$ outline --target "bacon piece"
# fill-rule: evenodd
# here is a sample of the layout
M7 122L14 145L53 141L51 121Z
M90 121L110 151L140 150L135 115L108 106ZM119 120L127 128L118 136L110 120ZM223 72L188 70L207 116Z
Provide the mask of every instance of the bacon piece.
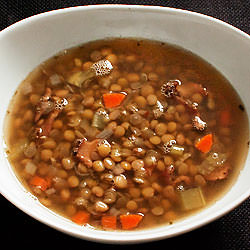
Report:
M196 114L197 112L198 114L198 107L197 103L194 103L188 99L186 99L181 96L175 96L175 99L180 103L184 105L188 108L188 110Z
M171 164L171 165L166 166L166 168L162 174L163 180L166 184L171 184L173 181L175 169L174 165Z
M167 98L174 98L180 103L186 106L190 112L194 113L194 116L192 120L192 124L195 129L199 131L203 131L207 126L206 122L203 121L200 117L200 116L197 103L193 102L189 99L194 93L199 93L203 95L203 96L207 96L208 94L207 89L200 84L189 82L183 84L178 80L170 80L162 85L161 88L161 93Z
M42 96L36 108L35 122L36 122L40 119L43 114L48 114L53 108L53 102L50 101L52 92L50 88L46 88L44 96Z
M186 82L188 83L182 84L177 86L177 90L180 96L187 98L192 96L195 93L199 93L203 95L203 96L207 96L208 93L206 88L204 87L200 84L195 83L191 82Z
M86 166L91 167L92 167L92 161L91 156L94 151L96 151L98 143L100 142L100 139L96 139L89 142L88 142L86 138L85 138L78 140L79 145L77 146L79 147L74 148L74 153L77 155L75 156L81 160Z
M228 175L230 169L230 165L228 164L226 164L222 166L217 168L214 170L209 174L204 176L206 180L211 181L221 180L226 178Z
M51 111L48 116L45 120L40 127L36 128L36 135L37 139L41 139L46 137L49 136L51 130L53 125L53 123L58 116L62 111L64 107L68 104L68 101L64 98L59 101L56 101L54 105L54 110Z
M51 112L50 113L48 117L41 126L42 127L37 128L37 137L40 139L44 138L48 136L49 136L54 120L56 119L61 111L59 110L55 110Z

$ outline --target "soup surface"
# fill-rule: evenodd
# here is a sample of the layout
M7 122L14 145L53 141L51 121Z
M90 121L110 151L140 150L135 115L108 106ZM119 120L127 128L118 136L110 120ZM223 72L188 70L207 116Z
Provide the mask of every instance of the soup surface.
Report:
M245 160L248 144L248 122L244 107L231 85L210 65L191 53L174 46L152 41L129 39L112 39L88 43L76 48L66 50L38 66L20 85L14 96L6 117L7 130L6 135L8 157L21 182L37 197L42 204L80 225L86 225L105 230L129 230L146 228L173 222L207 206L218 199L230 186Z

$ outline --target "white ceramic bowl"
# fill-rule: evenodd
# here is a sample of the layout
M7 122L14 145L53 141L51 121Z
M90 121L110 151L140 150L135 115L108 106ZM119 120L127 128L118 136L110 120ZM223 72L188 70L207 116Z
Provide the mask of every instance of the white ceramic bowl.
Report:
M33 69L43 61L47 59L59 51L93 40L111 37L137 37L158 40L178 45L195 53L216 67L233 85L241 97L249 115L250 111L250 100L249 96L250 90L250 72L249 68L250 48L250 37L241 31L223 22L207 16L182 10L160 7L117 5L98 5L92 6L70 8L43 13L21 21L0 32L0 98L1 102L0 119L0 136L1 140L0 151L1 162L0 173L0 191L9 201L34 218L52 227L69 234L84 239L102 242L117 243L128 243L143 242L170 237L195 229L219 217L234 208L250 195L250 156L248 156L245 166L242 170L236 182L226 195L213 205L194 215L171 225L146 230L122 232L110 232L94 230L90 228L83 228L56 214L43 206L30 194L24 189L15 176L4 154L3 127L3 120L10 100L18 85L27 75Z

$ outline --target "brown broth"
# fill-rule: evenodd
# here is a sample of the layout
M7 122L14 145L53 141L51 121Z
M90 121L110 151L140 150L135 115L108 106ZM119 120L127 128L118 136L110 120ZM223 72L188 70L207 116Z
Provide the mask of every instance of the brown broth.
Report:
M175 221L201 209L199 208L186 211L183 207L180 196L182 189L186 190L197 187L202 190L205 199L206 207L212 204L228 191L237 177L245 161L248 148L249 134L247 116L242 103L236 92L229 83L214 67L195 55L179 47L163 43L153 41L130 39L111 39L88 43L62 52L43 63L32 72L19 86L12 100L6 116L6 127L5 136L7 147L8 158L21 183L40 200L42 204L70 219L81 209L91 214L89 224L101 229L101 215L111 215L117 217L117 230L121 229L119 214L143 214L144 217L137 228L141 229ZM125 128L130 118L133 112L127 110L127 106L136 102L136 95L124 108L121 104L120 110L128 112L116 120L116 125L110 121L105 126L119 126L124 128L125 134L120 136L124 129L117 129L117 135L107 139L113 150L125 148L128 155L122 156L120 160L114 157L110 153L104 157L94 156L103 163L95 164L96 168L84 168L90 175L80 175L75 172L75 167L62 163L65 157L78 166L80 160L71 155L75 140L84 137L91 141L103 128L98 131L94 130L89 134L81 126L83 120L91 124L94 114L99 107L103 108L102 94L110 90L129 93L133 82L141 82L152 86L154 95L161 101L168 103L168 107L159 119L152 116L152 106L146 96L138 100L139 110L150 115L139 124L131 126L141 131L146 127L150 128L161 139L160 146L163 142L163 134L170 134L175 138L181 134L186 138L181 147L191 155L180 168L180 157L171 155L168 159L150 139L144 139L142 148L146 151L153 149L160 155L151 175L146 176L144 185L134 181L135 170L131 167L133 160L140 159L145 162L145 155L134 153L133 149L140 146L126 146L126 136L132 132ZM179 79L184 85L190 82L200 84L207 88L208 96L199 95L188 97L194 100L203 100L199 105L200 114L208 125L204 131L200 132L190 127L192 115L185 106L171 99L164 99L160 92L160 87L165 81ZM34 122L37 104L47 87L51 88L53 94L67 99L69 103L58 116L54 122L48 138L38 143L34 137L33 128L41 125L49 114L42 115L38 122ZM227 154L225 162L230 164L230 170L227 177L216 181L206 180L203 186L204 176L198 171L198 167L204 159L208 158L209 153L202 153L194 147L197 139L212 132L214 143L210 151ZM110 75L103 78L93 79L90 85L81 91L76 87L66 83L65 79L74 73L85 70L95 61L105 58L109 59L114 67ZM121 161L130 162L130 169L125 169L121 174L126 176L127 184L126 189L115 186L103 181L101 174L111 173L115 176L114 171L107 168L101 171L105 157L111 157L118 166L118 173L121 169ZM112 187L116 190L116 202L108 204L109 209L103 212L95 211L95 201L103 201L105 192ZM154 120L166 124L171 131L169 122L176 122L176 130L158 135L153 124L147 120ZM51 180L49 186L44 190L30 184L32 178L37 175ZM175 171L172 182L162 178L172 159ZM225 125L220 124L220 114L229 109L230 121ZM30 152L23 153L32 141L37 151L30 157L26 157ZM176 187L173 183L180 176L187 176L191 181L191 185L181 181ZM165 186L174 186L174 198L164 193ZM37 167L33 174L27 173L27 162L32 162ZM61 83L52 86L50 76L60 76ZM81 104L87 97L94 97L94 104ZM112 81L107 88L103 87L108 81ZM88 209L81 203L88 202ZM110 116L112 109L106 109ZM143 95L140 88L138 95ZM150 196L153 188L154 195ZM145 190L146 186L152 189ZM62 149L57 149L60 144Z

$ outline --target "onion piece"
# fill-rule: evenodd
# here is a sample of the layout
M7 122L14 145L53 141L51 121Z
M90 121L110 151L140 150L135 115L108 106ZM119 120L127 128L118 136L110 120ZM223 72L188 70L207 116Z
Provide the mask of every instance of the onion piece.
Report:
M84 119L83 119L80 124L80 127L85 131L84 136L93 138L94 136L95 138L97 131L98 133L98 129L94 127L91 127L88 120Z
M182 146L176 145L172 145L172 146L169 153L173 156L175 156L179 157L183 155L184 151L184 147Z
M32 86L30 82L29 81L25 81L21 86L20 90L23 95L27 95L31 93L33 89L32 90Z
M31 158L34 156L35 156L35 155L37 151L35 142L31 142L28 146L24 148L23 152L26 157Z
M99 129L103 129L105 126L109 118L109 117L105 110L100 110L96 111L92 120L92 122L91 126L96 128Z
M33 176L36 172L37 168L37 167L32 161L28 161L26 165L25 166L25 172Z
M138 94L139 90L138 88L137 90L133 90L129 93L127 95L123 102L123 106L125 107L129 104L136 94Z
M52 86L55 86L61 83L62 83L62 76L61 78L58 74L54 74L50 76L49 79Z
M198 172L202 174L203 175L207 175L209 174L216 169L224 164L227 160L228 156L226 153L214 152L210 152L206 158L202 161L200 165L198 165Z
M45 191L45 192L47 195L51 195L56 193L56 189L54 188L50 188Z
M180 192L180 195L182 203L183 206L186 211L189 210L196 209L205 206L206 202L201 188L199 187L195 188L191 188L187 190Z
M101 139L106 139L110 138L113 134L113 130L109 128L105 128L105 129L98 134L97 134L96 138Z

